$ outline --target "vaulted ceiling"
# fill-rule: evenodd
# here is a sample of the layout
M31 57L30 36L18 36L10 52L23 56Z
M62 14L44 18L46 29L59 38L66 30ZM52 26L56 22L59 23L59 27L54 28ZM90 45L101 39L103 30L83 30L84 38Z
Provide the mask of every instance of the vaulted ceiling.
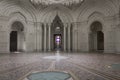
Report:
M29 1L31 0L0 0L0 15L11 16L13 16L19 13L19 15L23 15L27 20L40 22L52 22L54 18L56 15L57 14L59 15L60 19L64 22L71 22L84 21L89 18L88 17L94 13L98 13L102 15L109 16L111 16L118 13L119 11L119 6L120 0L85 0L80 4L78 4L67 6L60 4L57 3L61 3L69 1L79 1L77 0L38 0L41 1L46 1L46 3L50 1L51 3L55 3L47 6L42 4L34 4Z

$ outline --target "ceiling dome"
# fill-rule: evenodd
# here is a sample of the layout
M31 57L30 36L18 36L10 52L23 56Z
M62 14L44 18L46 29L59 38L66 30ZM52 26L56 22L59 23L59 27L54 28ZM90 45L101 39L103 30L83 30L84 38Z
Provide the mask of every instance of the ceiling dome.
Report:
M58 4L69 5L73 4L80 3L85 0L29 0L34 4L40 4L45 5Z

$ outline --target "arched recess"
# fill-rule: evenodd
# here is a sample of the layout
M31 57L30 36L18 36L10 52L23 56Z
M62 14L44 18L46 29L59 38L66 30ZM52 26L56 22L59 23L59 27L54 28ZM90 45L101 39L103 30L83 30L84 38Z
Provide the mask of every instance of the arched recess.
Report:
M59 16L57 14L53 21L51 27L52 36L51 34L52 39L52 43L51 41L52 45L52 49L55 50L59 50L57 49L62 50L63 50L63 45L64 41L63 37L64 38L63 34L64 36L63 32L64 28L63 29L64 26Z
M102 50L103 52L104 48L104 38L103 27L101 23L102 22L96 21L94 22L90 25L89 41L89 50L92 51L101 51Z
M117 8L113 3L112 1L112 4L110 0L98 0L100 1L94 0L86 0L83 6L82 4L81 6L77 8L76 13L77 11L76 17L77 15L76 21L81 22L87 20L89 16L90 15L95 12L99 12L104 14L106 16L112 16L118 13L118 9Z
M27 3L23 4L24 2L23 1L13 0L3 0L2 2L1 0L0 7L0 12L3 16L7 16L11 17L11 15L13 15L15 13L19 13L25 16L26 18L26 20L35 22L36 20L36 16L34 12L35 12L33 8L30 6L29 5L27 2L28 5L26 6L25 4ZM21 6L20 6L15 3L21 3Z
M41 22L45 23L43 22L50 23L54 20L54 19L56 15L59 15L60 19L61 17L62 22L68 23L73 22L73 16L71 14L71 10L63 6L57 5L53 5L55 6L49 6L48 8L41 10L41 14L39 14L38 18L39 16L39 20L37 20Z
M120 52L120 24L117 24L119 25L114 28L115 30L115 41L116 45L115 43L116 47L116 52Z
M24 43L25 37L24 32L24 28L23 24L19 21L14 21L16 22L13 22L11 26L10 37L10 49L9 47L10 51L10 52L23 51L24 51L24 45L25 47Z

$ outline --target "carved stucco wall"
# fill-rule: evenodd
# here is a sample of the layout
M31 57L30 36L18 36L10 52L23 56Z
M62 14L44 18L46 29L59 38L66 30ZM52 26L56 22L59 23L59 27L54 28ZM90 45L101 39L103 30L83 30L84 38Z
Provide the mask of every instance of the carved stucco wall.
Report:
M88 52L89 50L89 36L90 28L91 24L95 21L100 21L103 26L103 30L105 38L105 45L104 43L105 48L104 52L120 52L120 41L119 37L120 33L119 28L119 9L120 1L118 0L85 0L81 5L72 7L67 7L59 5L52 5L47 7L45 6L35 6L30 3L29 0L1 0L0 3L0 37L3 37L1 38L0 39L0 52L9 52L9 35L11 28L11 24L16 21L20 21L24 26L25 29L24 32L26 44L26 51L36 51L37 48L39 52L40 51L42 50L42 30L43 32L42 25L44 23L51 23L54 19L56 15L57 14L58 14L63 23L68 23L72 24L73 28L73 38L72 42L73 50L76 51L81 51Z

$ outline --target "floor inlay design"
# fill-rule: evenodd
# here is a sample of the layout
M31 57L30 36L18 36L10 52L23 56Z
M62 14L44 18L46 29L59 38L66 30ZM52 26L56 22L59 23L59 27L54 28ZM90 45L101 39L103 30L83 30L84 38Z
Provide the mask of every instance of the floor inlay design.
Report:
M112 54L103 54L105 55L98 53L87 53L68 53L60 52L60 56L66 57L68 58L62 59L56 59L57 57L54 59L46 59L43 57L51 56L55 56L55 53L31 53L25 54L27 53L11 54L7 54L1 55L0 60L0 80L23 80L29 75L33 73L46 72L66 72L72 76L73 80L118 80L120 79L119 75L120 76L119 64L117 63L120 63L120 55Z

